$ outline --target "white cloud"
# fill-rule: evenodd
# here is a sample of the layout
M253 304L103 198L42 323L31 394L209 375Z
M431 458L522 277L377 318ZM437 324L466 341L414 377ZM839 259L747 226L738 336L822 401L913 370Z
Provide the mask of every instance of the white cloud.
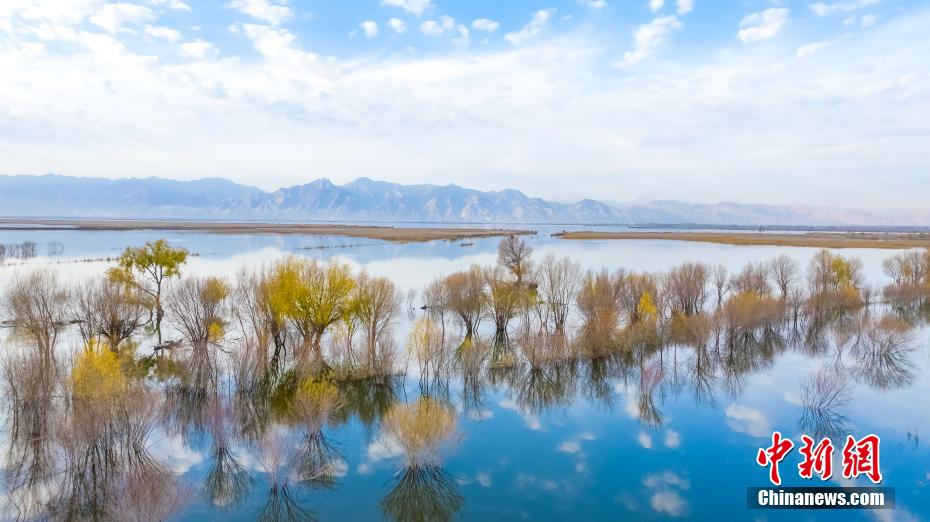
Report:
M212 43L200 39L196 39L190 42L186 42L180 45L183 52L189 56L197 58L203 58L215 49Z
M178 435L171 435L158 439L153 443L150 449L152 454L177 474L183 474L188 472L192 468L200 464L204 461L204 457L202 453L198 452L185 444L182 438Z
M513 45L522 45L533 39L541 33L550 17L555 13L555 9L549 9L537 10L533 15L531 21L519 31L508 33L503 37Z
M464 25L460 24L455 27L460 37L453 40L456 44L465 46L469 45L470 41L470 34L469 29Z
M664 5L664 0L649 0L649 9L654 13L655 13L662 9Z
M479 31L493 32L497 30L500 26L499 22L485 18L479 18L472 21L472 28Z
M810 55L820 50L829 47L835 43L831 41L821 41L817 42L813 42L803 45L796 50L796 57L800 59ZM788 401L787 391L785 397Z
M862 15L861 22L861 28L868 28L874 25L878 17L876 14L870 14Z
M665 472L651 474L644 477L643 484L650 489L658 489L670 486L684 490L689 490L691 485L689 480L674 472L670 471L663 471Z
M646 449L651 449L653 446L652 437L644 432L640 432L638 436L637 435L637 440L642 447Z
M272 25L279 25L285 23L293 17L293 11L287 4L286 0L233 0L228 6L243 13L251 17L268 23Z
M449 31L452 31L455 27L455 23L454 18L446 15L441 15L438 20L427 20L420 24L420 31L429 36L438 37Z
M745 433L754 437L770 437L772 432L771 425L767 419L761 411L757 409L740 405L730 405L725 411L728 425L735 431Z
M418 17L422 16L431 6L431 0L381 0L381 5L397 7L402 9Z
M149 0L150 4L156 7L163 7L171 10L182 11L191 11L190 6L183 2L179 0Z
M574 439L570 439L560 443L557 449L561 452L573 454L579 452L581 448L580 442Z
M670 429L666 431L664 442L665 446L669 448L676 448L680 446L681 442L681 437L679 433Z
M679 16L684 15L692 11L694 6L693 0L677 0L677 12Z
M182 39L182 36L180 32L174 29L168 27L147 25L145 28L145 34L153 38L165 40L169 42L176 43Z
M521 47L492 47L479 53L390 54L371 59L318 56L293 33L264 24L240 24L236 30L260 55L244 57L210 54L204 59L175 63L172 49L146 49L165 56L146 56L107 34L93 33L86 19L100 8L58 2L28 14L76 25L73 44L44 46L26 30L45 18L24 18L19 10L9 21L17 34L0 36L0 70L17 70L17 75L0 75L2 107L15 107L15 117L4 120L9 132L0 133L0 156L7 171L114 176L159 174L184 180L220 170L235 180L271 188L305 182L302 166L312 159L335 181L349 181L361 171L378 171L380 177L404 183L428 183L441 168L450 182L478 187L529 186L541 197L654 198L716 200L724 196L738 200L811 203L841 201L849 205L925 206L927 184L919 174L930 168L924 145L930 132L925 115L930 113L930 65L927 61L930 12L882 13L881 23L851 39L843 37L830 49L795 60L798 43L778 37L763 53L749 45L707 50L684 61L669 53L667 67L605 73L603 59L615 52L613 42L592 33L567 32L542 36ZM621 188L603 185L620 165L644 175L631 177ZM637 414L635 389L620 405L635 419ZM569 189L559 181L585 158ZM61 77L73 79L74 88L61 92ZM886 173L889 183L873 183L877 171ZM909 182L919 189L903 192L895 188ZM475 142L487 144L480 155L473 154ZM804 185L802 193L784 187ZM359 146L372 153L358 155Z
M688 504L677 490L685 491L690 489L690 482L676 473L669 471L648 475L643 479L643 483L646 487L654 492L650 498L650 505L656 512L665 514L674 517L683 517L690 514L690 509Z
M630 66L640 61L649 56L662 47L667 43L669 36L672 31L680 30L683 26L675 16L667 16L657 18L647 24L640 25L633 33L634 47L631 51L624 52L623 61L617 65L624 66Z
M660 491L652 495L650 499L650 506L656 511L674 517L683 517L687 515L689 511L687 502L677 492L671 491Z
M369 20L368 21L364 21L359 24L364 33L365 37L369 39L376 38L379 34L379 28L377 23L373 21Z
M404 21L397 18L390 18L387 23L390 28L397 34L402 34L407 31L407 27Z
M376 462L382 460L391 459L403 455L403 450L397 440L390 436L382 433L373 441L367 446L367 457L370 462Z
M105 4L90 18L91 22L112 34L114 34L125 26L136 25L156 20L158 17L156 13L147 7L135 4L118 2Z
M477 474L475 478L476 482L478 482L481 486L486 488L492 486L492 480L489 474L483 472Z
M759 12L753 13L743 18L740 23L741 28L738 32L737 36L744 43L750 43L770 39L777 35L780 30L785 26L788 20L789 9L784 8L772 8Z
M819 16L827 16L836 13L848 13L876 3L879 0L856 0L847 2L827 3L819 2L808 5L810 10Z
M604 0L576 0L581 4L591 9L598 10L607 7L608 3Z

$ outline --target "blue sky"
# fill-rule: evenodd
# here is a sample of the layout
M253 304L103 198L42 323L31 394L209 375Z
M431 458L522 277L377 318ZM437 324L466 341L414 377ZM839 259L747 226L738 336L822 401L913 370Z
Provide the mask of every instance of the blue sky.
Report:
M192 0L5 0L0 3L0 174L55 173L114 177L155 175L182 180L216 175L272 189L326 176L339 183L363 176L408 183L455 183L482 189L518 188L531 195L561 200L589 197L608 200L667 199L833 205L870 208L927 207L930 131L930 5L908 0L745 1L669 0L460 1L420 0L301 1L269 0L196 1Z

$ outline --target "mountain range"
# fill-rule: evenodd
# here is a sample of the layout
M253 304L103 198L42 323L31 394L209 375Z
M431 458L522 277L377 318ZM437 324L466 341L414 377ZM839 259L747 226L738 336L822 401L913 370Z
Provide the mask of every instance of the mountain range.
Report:
M528 196L517 190L481 191L453 185L407 185L361 178L339 186L324 178L301 185L283 188L271 192L219 178L179 181L155 177L115 179L65 176L51 174L42 176L18 175L0 177L0 216L11 217L220 219L241 220L430 222L449 223L616 224L672 224L806 226L930 226L930 210L922 209L876 212L828 207L730 203L701 204L667 200L630 203L611 203L587 199L572 203L554 202Z

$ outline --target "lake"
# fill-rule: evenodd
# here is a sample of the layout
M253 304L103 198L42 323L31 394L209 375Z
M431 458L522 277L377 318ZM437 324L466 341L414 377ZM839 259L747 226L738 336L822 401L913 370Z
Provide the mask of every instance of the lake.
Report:
M156 469L168 469L171 477L158 479L178 493L165 511L171 520L374 520L378 519L547 520L593 520L690 518L700 520L847 520L851 519L922 520L930 517L930 452L919 436L930 431L930 336L922 315L906 318L906 329L884 337L879 322L898 313L881 301L815 328L779 326L778 335L737 353L712 339L699 349L684 342L665 342L647 349L534 363L530 358L502 368L451 362L445 374L427 377L405 348L415 322L425 316L423 290L434 280L475 265L496 264L498 238L399 244L359 238L126 231L0 230L0 245L35 241L36 255L5 259L0 268L0 290L37 267L50 267L68 284L103 275L125 248L162 238L193 253L182 269L184 275L217 276L234 282L242 269L268 266L290 255L325 260L333 258L394 281L404 303L392 329L398 352L394 375L344 384L335 414L311 427L272 402L259 423L256 403L242 393L236 358L238 332L233 327L214 352L218 376L207 397L183 396L171 364L186 365L183 349L160 355L143 378L157 406L143 444ZM834 477L823 485L871 485L867 478L842 479L839 451L846 435L880 435L883 485L895 489L895 511L776 511L747 509L747 487L768 485L768 470L755 463L758 449L769 446L775 429L799 444L801 433L831 434L837 447ZM787 255L806 270L817 249L737 246L671 241L565 241L548 235L565 227L536 227L541 233L526 238L538 263L547 253L577 261L584 270L665 272L687 261L724 266L732 275L748 264ZM81 516L97 513L85 483L78 488L61 459L76 443L61 433L67 406L46 411L42 433L52 433L45 447L14 441L11 408L0 436L5 450L2 518L42 519L48 506L79 502ZM454 411L456 430L428 466L411 473L409 453L382 421L394 404L415 402L424 395ZM861 259L861 273L870 288L879 288L891 282L881 265L895 250L851 249L837 252ZM817 383L840 383L846 399L815 410ZM62 332L55 349L66 362L81 349L81 339L71 326ZM797 448L780 466L785 486L821 485L797 476ZM120 507L101 507L102 516L159 512L118 499L102 499ZM28 345L6 327L0 331L5 358ZM485 347L495 335L486 317L474 343ZM137 334L139 359L152 353L152 336ZM300 473L311 460L326 469L312 478ZM133 492L131 481L113 486L114 496ZM580 329L583 318L574 310L567 331ZM181 338L170 320L164 328L166 338ZM461 336L460 329L450 322L448 337ZM510 327L516 339L520 325L515 319ZM8 385L3 398L12 403Z

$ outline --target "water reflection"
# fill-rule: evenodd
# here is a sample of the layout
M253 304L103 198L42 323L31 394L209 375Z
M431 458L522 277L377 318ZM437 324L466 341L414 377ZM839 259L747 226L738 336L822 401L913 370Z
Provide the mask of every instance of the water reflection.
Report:
M375 506L389 520L451 520L466 513L474 503L456 473L447 470L467 433L462 423L480 423L493 415L500 402L517 411L531 430L543 430L539 419L552 412L590 405L599 412L623 412L651 431L671 429L677 419L673 405L689 400L704 410L745 397L760 378L788 358L818 361L799 386L797 429L818 438L839 437L856 427L850 405L859 388L883 392L908 389L922 378L917 360L917 332L925 323L923 292L889 289L886 304L865 293L855 262L839 257L814 260L814 277L806 287L789 263L773 268L756 263L728 277L724 286L714 284L719 271L689 263L666 274L582 272L570 260L544 259L538 272L474 268L438 279L415 300L406 299L387 281L338 266L294 260L243 272L233 281L191 276L176 283L167 299L167 331L178 340L172 347L153 355L145 303L134 300L111 281L95 280L70 287L49 272L28 273L4 289L4 318L12 327L3 348L4 403L7 404L4 519L165 520L186 515L189 506L202 500L213 510L239 514L243 509L262 520L313 520L327 492L341 492L372 468L359 465L348 479L358 443L368 448L371 465L377 456L391 473ZM156 440L170 439L205 456L200 470L181 474L153 449ZM684 505L671 475L655 475L647 487L668 515L698 509ZM301 309L290 306L292 292L303 292ZM313 302L313 296L330 295L328 303ZM376 440L384 447L372 458ZM318 286L341 286L317 293Z

